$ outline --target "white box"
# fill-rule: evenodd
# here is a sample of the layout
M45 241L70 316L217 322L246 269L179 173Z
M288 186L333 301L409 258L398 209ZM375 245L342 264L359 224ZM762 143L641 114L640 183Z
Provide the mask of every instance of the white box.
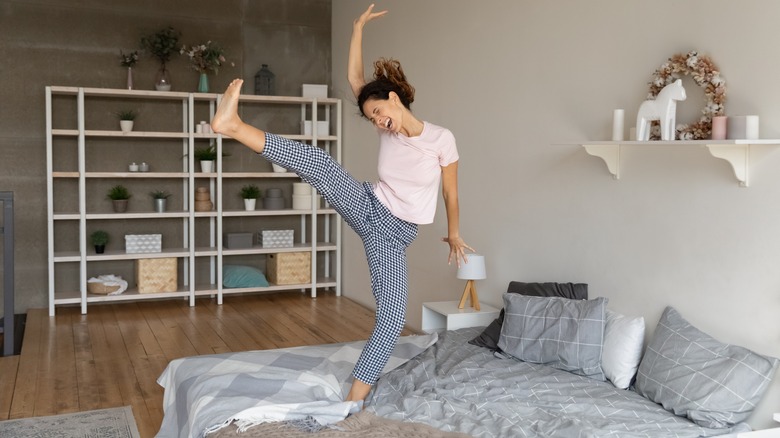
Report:
M288 248L294 246L294 230L263 230L257 232L258 244L265 248Z
M303 84L303 89L302 96L310 98L328 98L328 86L324 84Z
M319 137L329 136L329 123L326 121L317 121L317 128ZM312 121L308 120L301 122L301 135L313 135L312 130Z
M143 235L125 235L125 239L126 253L130 254L139 253L161 253L161 246L162 234L145 234Z

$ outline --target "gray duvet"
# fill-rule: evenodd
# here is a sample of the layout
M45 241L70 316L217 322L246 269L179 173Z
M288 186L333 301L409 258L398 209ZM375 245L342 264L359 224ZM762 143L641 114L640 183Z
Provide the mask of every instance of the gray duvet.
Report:
M542 365L527 363L515 359L496 357L490 350L467 343L482 329L463 329L455 331L442 332L438 341L424 352L380 379L369 402L368 411L389 419L425 423L445 431L461 432L478 437L688 437L711 436L750 429L745 425L732 429L706 429L675 415L632 391L616 389L610 382L602 382Z

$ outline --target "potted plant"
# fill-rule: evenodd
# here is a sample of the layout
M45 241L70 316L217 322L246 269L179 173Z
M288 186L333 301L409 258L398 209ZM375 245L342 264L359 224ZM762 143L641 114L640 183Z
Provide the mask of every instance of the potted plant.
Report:
M213 171L213 164L217 157L217 151L216 146L213 144L205 148L196 148L194 151L194 156L196 160L200 161L201 167L202 172L209 173ZM223 157L230 155L223 151L222 156Z
M187 55L191 63L191 67L199 73L199 77L198 92L208 92L209 90L207 73L212 72L217 75L219 69L226 61L224 49L216 43L208 40L206 43L189 46L185 45L181 47L180 54Z
M107 194L107 197L112 200L113 204L114 211L118 213L124 213L127 209L128 201L132 195L126 187L120 184L110 188Z
M120 123L120 127L122 132L129 132L133 130L134 121L138 114L135 110L121 110L116 113Z
M250 211L255 211L256 201L260 196L260 190L255 184L249 184L242 187L240 191L240 195L244 200L245 210Z
M167 199L172 195L168 192L163 190L156 190L150 193L150 195L153 199L154 203L154 211L160 213L166 212L167 203Z
M96 230L90 235L91 243L94 245L95 251L98 255L104 253L105 247L109 240L109 236L107 232L102 230Z
M158 71L155 82L155 88L159 91L170 91L171 87L170 76L166 68L166 64L170 59L171 55L178 50L179 40L181 33L170 26L151 34L141 37L141 44L142 48L158 59L161 63L161 67Z

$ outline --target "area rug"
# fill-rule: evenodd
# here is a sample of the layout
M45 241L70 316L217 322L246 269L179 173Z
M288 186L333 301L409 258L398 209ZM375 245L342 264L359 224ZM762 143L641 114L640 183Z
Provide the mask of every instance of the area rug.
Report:
M52 416L37 417L9 420L0 422L0 437L29 438L69 438L73 437L86 438L141 438L130 405L118 408L112 408Z

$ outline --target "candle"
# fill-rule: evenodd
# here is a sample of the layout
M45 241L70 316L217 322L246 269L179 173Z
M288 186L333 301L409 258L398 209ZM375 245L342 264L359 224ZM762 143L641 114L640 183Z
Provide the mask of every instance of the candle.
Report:
M712 120L712 129L711 138L714 140L722 140L726 139L727 127L727 116L715 116Z
M613 122L612 141L620 141L624 140L624 109L615 109L613 113Z

